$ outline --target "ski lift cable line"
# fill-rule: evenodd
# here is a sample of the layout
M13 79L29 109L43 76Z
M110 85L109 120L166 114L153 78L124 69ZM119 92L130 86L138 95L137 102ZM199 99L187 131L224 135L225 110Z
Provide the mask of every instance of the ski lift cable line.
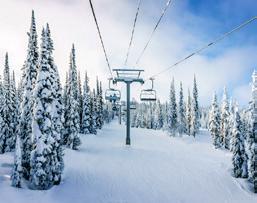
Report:
M183 62L187 60L195 55L200 53L202 52L209 47L214 45L221 41L235 32L240 30L247 25L256 20L257 20L257 16L255 16L244 22L238 26L234 28L230 31L225 33L211 42L205 45L199 49L182 59L176 62L176 63L169 67L150 77L149 78L148 80L150 80L150 78L155 78L161 74L162 74L173 68Z
M165 7L162 11L161 15L156 24L147 42L142 51L137 59L136 64L137 65L138 65L146 50L149 44L152 39L152 38L158 27L168 8L170 5L172 0L168 0Z
M139 12L141 3L142 0L139 0L138 3L137 9L133 25L131 36L128 49L127 52L125 62L124 64L126 67L128 59L129 55L133 40L134 36L135 28Z
M97 29L99 37L100 38L101 44L104 54L107 65L111 76L112 79L113 77L113 76L110 65L107 54L103 41L103 40L100 30L96 16L94 8L91 0L89 0L90 5L91 9L94 19Z

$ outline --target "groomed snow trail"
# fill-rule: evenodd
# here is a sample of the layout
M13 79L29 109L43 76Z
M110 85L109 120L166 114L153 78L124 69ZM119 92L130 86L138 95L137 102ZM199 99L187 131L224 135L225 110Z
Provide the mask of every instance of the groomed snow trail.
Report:
M32 191L26 188L18 189L11 187L8 175L10 175L12 160L12 154L0 155L0 203L80 203L175 203L179 202L193 203L206 203L210 202L229 203L245 203L257 201L257 196L244 187L244 181L238 181L230 176L231 153L213 149L210 142L210 136L206 131L202 131L195 139L187 136L174 138L167 136L165 132L143 129L132 129L131 136L132 146L128 147L124 145L125 141L125 126L120 126L114 121L96 135L81 135L83 143L79 151L65 150L65 167L64 176L62 184L47 191Z

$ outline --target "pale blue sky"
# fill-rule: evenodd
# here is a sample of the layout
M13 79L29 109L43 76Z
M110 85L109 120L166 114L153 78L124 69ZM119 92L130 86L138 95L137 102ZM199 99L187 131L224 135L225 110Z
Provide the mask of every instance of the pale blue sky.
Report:
M10 65L18 75L26 56L27 38L26 32L29 30L31 10L35 8L38 33L40 33L43 25L48 22L52 30L55 48L55 60L63 79L69 63L68 58L71 45L74 41L77 51L78 68L81 72L88 71L93 85L96 75L107 84L108 71L100 45L95 26L89 6L88 0L0 0L1 4L0 11L0 63L4 64L4 52L10 51ZM169 66L205 44L251 17L256 15L257 5L256 0L174 0L153 38L138 68L145 68L145 77ZM194 72L198 78L200 101L204 106L210 103L213 91L221 92L224 85L228 86L229 95L238 99L241 104L246 104L250 98L250 89L251 73L257 65L257 21L249 25L239 32L233 35L216 46L184 63L156 79L155 85L159 96L163 101L167 99L170 80L174 75L177 86L181 80L184 84L185 94L187 88L191 86ZM93 0L112 68L123 66L137 4L137 0ZM134 65L135 61L146 42L159 16L162 9L166 5L166 0L142 0L142 7L138 17L138 22L135 32L135 40L132 47L128 65ZM132 92L133 96L138 100L140 86L136 85Z

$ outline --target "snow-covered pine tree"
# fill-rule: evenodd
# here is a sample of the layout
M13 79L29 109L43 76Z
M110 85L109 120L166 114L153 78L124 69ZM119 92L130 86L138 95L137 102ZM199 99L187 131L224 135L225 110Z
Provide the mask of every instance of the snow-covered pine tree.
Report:
M2 132L5 128L4 115L4 90L1 75L0 78L0 153L4 153L5 143L6 141L4 133Z
M186 133L186 123L185 106L183 92L182 82L180 82L180 87L179 98L178 115L178 131L181 136L183 134Z
M69 80L67 90L67 101L64 119L65 117L65 127L64 144L65 144L69 147L76 150L81 143L79 136L80 126L79 103L78 105L78 89L77 70L75 60L75 49L73 44L71 52L70 59Z
M159 130L160 129L163 127L164 122L162 110L162 107L159 99L158 98L157 102L154 115L154 128Z
M67 96L68 98L67 92L69 80L68 75L68 74L66 71L65 84L63 90L63 94L62 98L63 96L63 101L64 109L67 109Z
M197 86L196 77L194 76L193 90L192 105L191 111L192 115L191 120L191 130L190 130L192 135L195 137L195 136L199 130L200 126L200 113L199 109L198 94L198 90Z
M235 112L235 116L233 132L233 154L232 158L233 174L236 178L242 177L243 178L247 178L248 173L247 164L247 159L244 141L244 137L242 133L241 124L242 126L241 119L241 118L237 108L236 108Z
M102 92L100 83L98 79L98 78L97 76L96 83L96 125L97 129L101 129L103 125L103 106L102 108L103 103Z
M48 64L50 68L51 76L53 80L53 91L52 114L51 116L52 120L52 127L53 137L55 141L52 146L52 152L54 156L55 160L52 160L54 164L52 166L52 171L54 180L54 184L58 185L61 181L61 175L64 168L64 167L62 141L63 134L62 136L63 130L64 114L64 110L62 98L62 91L60 81L60 79L57 67L54 62L53 53L54 48L53 46L53 42L51 38L51 34L50 29L48 23L46 26L46 36L47 50Z
M53 121L52 110L55 100L55 76L51 67L50 61L51 47L46 33L43 28L42 34L41 51L40 63L36 82L33 94L34 99L35 99L33 107L32 132L33 149L31 153L31 159L30 167L31 165L30 176L30 187L33 189L44 190L49 189L53 185L55 180L54 173L53 169L56 163L57 155L56 148L53 147L57 145L53 129Z
M253 183L254 191L256 194L257 192L257 149L257 72L255 71L254 70L252 77L252 105L250 109L251 109L251 121L252 119L251 127L252 127L249 140L248 141L248 142L250 146L249 167L249 180Z
M16 140L15 150L14 163L11 178L11 184L13 187L17 187L20 188L21 186L22 170L21 160L22 156L21 151L21 145L19 135L17 135Z
M4 76L3 85L4 98L3 111L3 121L4 123L2 131L4 139L4 144L2 148L3 149L2 153L7 152L13 151L15 147L15 128L14 117L13 98L11 85L10 70L9 66L8 53L6 53L5 58Z
M83 105L83 101L82 90L81 79L80 75L80 71L78 71L78 106L80 118L80 132L82 132L82 121Z
M191 114L192 110L192 107L191 102L192 104L191 99L192 101L190 91L188 88L187 106L186 104L186 131L188 135L191 135L191 127L192 113Z
M151 102L148 106L147 104L147 108L145 113L146 127L148 129L152 129L153 127L153 106Z
M229 105L229 114L230 112L229 121L229 130L228 134L229 132L228 136L230 141L229 142L229 149L232 153L233 150L232 147L233 149L233 131L235 116L235 111L236 107L235 100L234 102L231 98Z
M33 99L32 94L36 79L37 75L38 65L39 61L39 57L37 41L36 23L35 22L34 11L32 11L31 25L29 35L28 33L29 38L27 56L24 66L24 73L22 79L22 86L21 88L23 93L21 106L20 131L20 136L22 148L22 156L23 176L27 179L29 178L30 164L30 160L31 148L32 144L31 141L32 125Z
M215 148L219 148L221 147L220 130L220 113L218 104L217 97L216 93L214 93L211 107L209 115L209 130L211 134L213 140L213 144Z
M97 134L97 126L96 122L97 116L97 112L96 97L95 89L93 89L93 92L91 94L90 115L91 115L90 122L90 133L93 134Z
M99 97L100 109L100 119L101 129L104 124L104 115L103 117L104 104L103 95L102 82L100 81L99 93Z
M70 71L69 75L70 79L68 80L72 81L73 90L72 93L74 98L78 103L79 97L79 92L78 81L77 70L76 61L75 46L73 43L72 46L70 57Z
M17 134L19 133L18 129L19 123L20 114L20 110L19 105L20 107L20 102L18 97L18 93L16 89L15 75L14 70L12 76L10 79L10 93L12 109L14 111L10 112L11 120L12 125L8 126L12 129L11 130L13 133L12 139L11 139L9 144L6 145L10 147L9 151L13 151L15 147L15 143L16 135Z
M170 90L169 104L168 115L168 130L170 134L170 135L175 136L177 129L177 111L176 96L175 91L174 78L173 78L171 83Z
M85 78L83 89L83 105L82 122L82 133L86 134L90 133L90 127L91 120L90 109L90 105L91 99L89 83L89 79L86 71Z
M225 87L224 86L223 97L221 107L221 119L220 128L221 140L221 144L226 148L224 149L229 149L230 142L229 135L229 115L230 117L229 109L229 105L227 97L227 92Z
M15 133L19 132L17 130L19 123L20 109L20 105L19 92L17 87L16 89L16 82L15 75L14 70L11 78L11 93L13 104L13 108L15 113L13 118L14 120L15 125L13 126L15 126L14 131Z

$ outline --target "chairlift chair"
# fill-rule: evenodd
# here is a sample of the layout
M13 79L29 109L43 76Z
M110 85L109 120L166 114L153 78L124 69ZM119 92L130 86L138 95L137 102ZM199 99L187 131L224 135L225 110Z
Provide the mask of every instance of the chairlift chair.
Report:
M106 90L105 94L105 98L106 100L112 102L110 103L114 103L120 100L121 96L121 92L118 90L110 87L110 83L112 79L112 78L107 79L109 80L109 89Z
M156 91L152 89L144 89L146 90L142 90L140 94L140 100L143 101L156 101Z
M153 80L155 79L151 78L150 78L152 85L150 89L145 89L141 91L140 96L140 100L143 101L155 101L157 100L156 95L156 90L153 89Z

